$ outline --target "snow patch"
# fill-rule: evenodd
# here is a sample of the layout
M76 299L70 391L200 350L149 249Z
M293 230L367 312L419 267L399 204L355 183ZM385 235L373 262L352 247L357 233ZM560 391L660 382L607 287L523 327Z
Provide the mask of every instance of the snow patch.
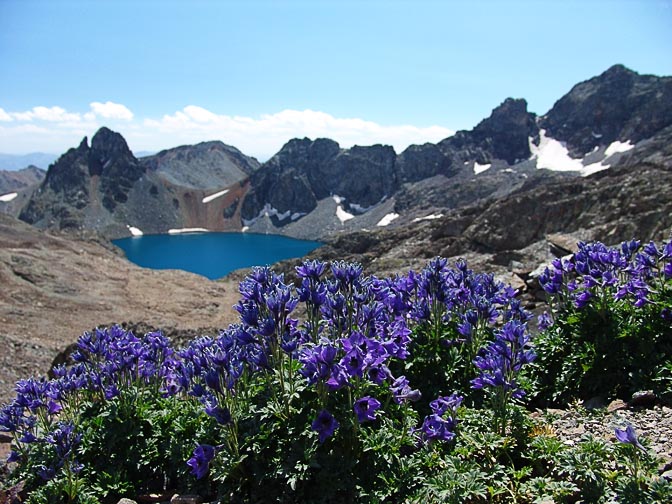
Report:
M474 162L473 170L476 175L483 172L487 170L492 166L491 163L489 163L482 165L477 162Z
M416 218L411 222L419 222L425 220L433 220L442 218L445 214L430 214L430 215L423 217Z
M341 205L339 204L336 209L336 215L339 220L343 223L355 217L354 216L354 215L349 213L343 209Z
M293 221L295 221L302 217L306 215L306 213L304 212L295 212L290 216L290 220Z
M127 227L132 236L143 236L143 231L138 228L133 226L127 225Z
M243 231L243 233L248 231L249 230L249 226L243 226L241 230L242 233Z
M266 203L262 209L256 217L251 219L242 219L243 225L247 227L251 226L256 223L257 220L262 217L270 217L275 216L278 220L282 221L298 213L294 213L290 210L280 213L276 208L272 207L270 203Z
M546 137L546 130L540 129L540 141L538 146L534 144L531 137L529 140L529 146L532 157L537 159L537 168L544 168L555 171L580 171L584 168L581 160L571 158L567 149L564 144L550 137Z
M15 199L18 195L18 193L14 192L12 193L8 193L0 196L0 202L9 202Z
M194 233L199 233L208 232L210 231L204 228L182 228L180 229L169 229L168 232L170 234L175 234Z
M399 217L399 214L393 212L385 215L376 225L377 226L384 227L382 226L387 226L393 221Z
M340 205L346 199L337 195L332 195L332 198L337 205Z
M598 163L593 163L584 167L581 171L581 176L585 177L594 173L610 168L610 164L604 164L604 162L596 162Z
M208 203L221 196L229 192L229 189L224 189L226 190L223 190L205 197L202 199L202 203Z
M612 156L613 154L625 152L630 150L636 146L628 141L625 142L615 141L610 144L605 151L605 156L608 157Z
M507 173L516 173L516 171L514 169L510 168L505 168L507 169L503 169L502 172Z

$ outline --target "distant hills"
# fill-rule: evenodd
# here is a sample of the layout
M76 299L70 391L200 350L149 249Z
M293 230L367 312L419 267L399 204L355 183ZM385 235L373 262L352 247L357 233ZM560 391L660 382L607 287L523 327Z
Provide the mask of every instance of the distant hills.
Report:
M46 174L46 171L33 165L27 167L19 170L12 171L4 170L0 170L0 195L4 195L16 191L38 184L43 180Z
M132 154L122 136L105 128L66 153L51 165L42 183L18 190L12 202L0 202L0 209L40 228L94 230L112 239L132 232L161 233L175 228L196 227L214 230L244 230L280 233L298 237L331 240L342 233L400 227L430 219L439 222L446 216L466 207L486 211L487 204L520 194L549 195L552 187L572 188L585 182L567 182L582 177L599 180L605 171L626 175L631 171L644 171L643 166L669 171L672 157L669 139L672 134L672 78L642 75L617 64L600 75L576 85L543 116L528 111L525 99L507 98L473 129L460 132L435 144L414 145L397 154L390 146L356 146L346 150L330 139L292 139L274 156L264 164L219 141L179 147L139 159ZM565 212L567 218L578 219L576 212ZM523 213L511 215L525 221ZM535 212L534 205L524 211Z
M12 171L22 169L30 166L34 166L46 170L50 164L54 162L58 158L58 154L43 153L40 152L21 155L17 155L0 153L0 171Z

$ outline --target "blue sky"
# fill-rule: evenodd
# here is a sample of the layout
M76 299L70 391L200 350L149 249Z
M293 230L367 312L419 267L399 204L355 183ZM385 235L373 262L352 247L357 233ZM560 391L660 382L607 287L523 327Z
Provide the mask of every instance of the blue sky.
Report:
M0 153L62 152L104 124L122 133L134 151L148 151L217 138L263 160L275 153L288 139L298 136L331 136L344 146L389 143L399 151L409 144L436 141L459 129L470 129L508 96L527 98L530 110L542 115L576 83L596 75L618 62L640 72L672 76L672 0L454 1L317 1L248 0L244 1L132 1L0 0Z

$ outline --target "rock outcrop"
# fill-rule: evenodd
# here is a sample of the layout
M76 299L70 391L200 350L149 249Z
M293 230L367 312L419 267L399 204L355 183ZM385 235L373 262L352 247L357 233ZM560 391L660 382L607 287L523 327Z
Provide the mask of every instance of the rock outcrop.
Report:
M194 189L213 190L222 189L245 179L259 168L260 164L255 158L247 156L234 147L225 144L219 141L212 141L191 145L186 145L162 151L154 155L148 156L140 159L141 164L149 171L155 172L163 179L172 184Z
M183 147L160 153L141 162L132 153L121 135L106 128L102 128L93 136L90 147L85 137L79 146L68 151L51 165L42 184L29 194L21 194L21 205L15 204L8 209L22 220L41 228L81 231L93 230L109 238L128 236L132 227L147 233L164 233L171 229L190 227L201 227L214 230L240 229L236 206L245 191L245 170L252 171L256 168L256 161L218 142ZM170 180L192 181L188 186L178 185ZM190 158L195 168L192 175L186 163ZM211 199L213 193L219 195Z
M579 84L573 87L570 92L557 101L549 112L540 119L539 126L545 130L549 136L566 143L571 153L580 158L599 146L608 145L615 141L635 143L654 135L672 123L672 77L660 77L649 75L641 75L621 65L614 65L602 74Z
M32 165L16 171L0 170L0 195L11 193L41 183L45 176L46 171Z
M111 238L129 234L129 225L154 234L184 227L278 233L303 238L324 240L338 233L388 226L400 226L410 221L500 199L523 190L537 189L620 166L670 166L672 159L672 78L640 75L618 64L600 75L576 85L541 118L528 110L526 100L508 98L471 130L460 131L436 144L412 145L397 155L390 146L377 145L344 149L331 139L292 139L264 165L219 141L175 148L138 160L131 153L120 135L104 128L95 135L89 148L86 138L78 148L69 150L51 167L42 186L31 194L21 193L12 204L0 204L0 211L15 212L19 209L21 218L42 228L93 229ZM574 218L586 211L578 208Z

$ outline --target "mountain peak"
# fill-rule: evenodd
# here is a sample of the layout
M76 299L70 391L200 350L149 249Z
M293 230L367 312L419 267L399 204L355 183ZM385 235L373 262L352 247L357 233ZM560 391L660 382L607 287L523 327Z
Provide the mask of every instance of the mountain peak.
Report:
M464 151L467 158L481 157L486 163L491 159L499 159L504 160L510 165L521 159L526 159L530 156L529 145L529 138L537 135L537 129L534 114L528 112L526 100L520 99L508 98L494 109L489 117L483 120L471 131L462 131L440 143Z
M672 78L639 74L618 63L608 69L600 75L577 84L565 95L556 102L552 108L540 121L540 127L546 130L548 135L558 140L565 142L573 155L581 157L600 145L607 146L616 141L629 141L633 143L651 136L672 123Z
M598 78L603 77L609 76L624 75L638 75L636 72L628 68L622 64L614 64L600 75Z
M101 127L94 135L91 142L91 150L109 154L115 153L133 156L125 140L121 134L113 131L106 127Z

